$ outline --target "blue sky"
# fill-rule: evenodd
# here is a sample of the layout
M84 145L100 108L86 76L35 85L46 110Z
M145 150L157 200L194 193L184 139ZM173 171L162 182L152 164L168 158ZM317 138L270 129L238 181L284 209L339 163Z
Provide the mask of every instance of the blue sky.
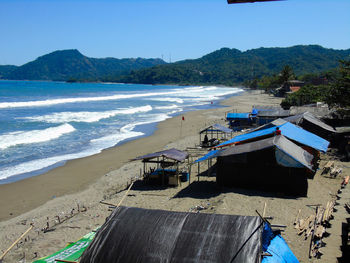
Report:
M184 59L197 58L223 47L236 48L242 50L264 47L284 47L301 44L318 44L328 48L341 49L350 48L350 0L291 0L272 2L228 5L226 0L75 0L0 0L0 65L8 64L21 65L35 59L40 56L56 50L69 49L77 49L86 56L99 58L106 57L127 58L125 57L163 58L167 61L176 61Z

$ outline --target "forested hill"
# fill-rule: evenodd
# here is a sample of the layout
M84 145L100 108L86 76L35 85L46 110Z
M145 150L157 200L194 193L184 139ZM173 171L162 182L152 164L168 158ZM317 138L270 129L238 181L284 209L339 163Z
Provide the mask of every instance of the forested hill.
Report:
M327 49L317 45L300 45L286 48L259 48L242 52L236 49L223 48L206 55L198 59L185 60L169 64L160 59L126 59L106 58L100 59L86 57L77 50L68 50L56 51L40 57L33 61L18 67L14 66L0 66L0 78L19 80L50 80L73 81L105 81L131 83L154 84L218 84L229 85L240 84L248 80L268 75L278 74L285 65L289 65L296 75L322 72L336 68L339 64L339 60L350 60L350 49L344 50Z
M323 72L338 67L339 60L350 59L350 49L342 50L327 49L317 45L300 45L286 48L262 48L254 49L243 52L236 49L223 48L197 59L191 60L186 60L175 63L157 66L132 72L131 74L120 77L110 78L109 81L113 81L129 83L160 84L172 83L181 84L219 84L230 85L242 83L247 80L258 78L265 75L271 75L276 74L281 71L284 65L288 65L292 67L296 75Z
M100 81L107 78L110 75L114 77L124 74L128 74L131 70L135 70L166 63L160 59L126 58L128 59L104 58L99 59L95 58L90 58L83 55L77 50L72 50L66 50L56 51L40 57L33 61L18 67L0 66L0 72L1 78L5 79L24 80L49 80L72 81Z

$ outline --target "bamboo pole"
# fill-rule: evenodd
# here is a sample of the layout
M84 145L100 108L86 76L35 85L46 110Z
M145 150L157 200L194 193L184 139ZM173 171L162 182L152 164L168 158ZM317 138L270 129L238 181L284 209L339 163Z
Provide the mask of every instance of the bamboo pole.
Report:
M117 204L116 208L118 208L122 203L132 187L134 182L132 182L124 195L118 204Z
M35 225L31 225L16 241L12 243L10 247L2 254L0 258L0 261L1 263L3 259L10 250L25 236L34 226Z
M78 261L72 261L59 259L55 259L56 262L60 262L71 263L78 263Z
M265 201L264 204L264 205L262 217L265 218L266 206L267 205Z

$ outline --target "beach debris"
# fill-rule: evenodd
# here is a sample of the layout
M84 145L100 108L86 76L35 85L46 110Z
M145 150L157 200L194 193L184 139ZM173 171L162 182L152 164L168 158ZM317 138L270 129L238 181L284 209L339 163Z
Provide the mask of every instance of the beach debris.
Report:
M346 176L346 178L345 176L341 184L341 188L344 188L349 182L349 180L350 176ZM338 192L340 191L341 192L340 188Z
M77 210L76 208L72 208L69 213L67 213L61 212L61 215L57 215L53 217L55 218L51 221L51 225L50 223L50 219L48 216L46 219L46 226L41 229L44 233L55 231L55 227L67 221L82 212L86 212L87 210L87 208L83 205L81 208L79 204L77 204Z
M324 242L321 240L326 232L326 228L330 226L330 221L333 217L334 207L336 203L336 195L331 201L328 201L325 207L319 204L317 205L306 205L309 207L315 207L315 214L310 215L305 218L300 218L301 209L298 210L298 213L294 222L294 227L297 231L297 235L304 235L305 240L310 236L309 258L313 257L318 258L322 255L320 248L324 246Z
M330 176L334 178L336 178L341 172L342 174L342 168L338 167L335 167L331 169Z
M198 214L198 212L206 209L209 208L201 205L197 205L195 206L190 208L189 211L190 212L197 212Z
M334 161L328 161L324 167L323 167L321 175L322 174L327 174L334 166Z
M16 245L20 242L23 237L25 236L33 229L34 225L32 223L31 225L17 240L11 244L9 248L5 250L5 251L0 257L0 262L2 262L7 253Z

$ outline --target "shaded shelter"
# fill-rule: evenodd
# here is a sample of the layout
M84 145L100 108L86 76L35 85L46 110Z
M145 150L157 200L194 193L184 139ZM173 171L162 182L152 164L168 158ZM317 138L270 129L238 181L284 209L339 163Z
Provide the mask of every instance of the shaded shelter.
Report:
M242 129L251 127L253 125L255 117L250 114L252 113L227 113L226 118L226 119L229 123L230 128L231 128L235 131L242 130Z
M188 153L183 151L173 148L171 149L157 152L137 157L132 160L140 160L144 163L144 167L143 176L146 181L160 184L165 185L178 185L180 179L184 181L188 181L188 173L179 171L179 164L185 161L188 157ZM147 168L147 164L154 164L155 166Z
M289 194L306 196L308 187L307 177L311 175L314 170L312 162L314 156L309 153L282 135L280 135L256 141L235 146L220 150L210 156L209 158L217 157L216 172L217 183L222 186L233 186L266 190L276 192L283 192Z
M261 262L262 252L267 250L275 235L271 230L267 232L266 228L270 229L259 216L250 216L226 215L155 210L127 207L120 207L115 209L96 234L94 239L82 256L81 263L97 262L153 262L205 262L209 263L234 262L256 263Z
M266 125L260 127L251 132L250 132L236 136L230 140L229 140L215 147L219 148L236 144L241 144L247 142L261 139L265 137L274 136L277 126L282 134L289 139L300 145L307 146L314 149L318 151L326 152L330 142L326 140L293 124L281 119L278 119Z
M200 131L199 136L200 134L200 146L205 147L211 147L217 145L220 140L227 140L228 135L231 139L232 137L233 130L222 125L218 124L214 124Z
M323 122L312 114L308 112L304 112L304 113L293 116L291 116L284 119L289 122L290 122L299 126L306 130L311 132L325 139L330 140L332 137L337 131L331 126L330 126Z
M290 116L290 112L289 110L285 110L281 108L272 108L270 109L258 109L257 120L258 125L263 125L272 121L279 118L284 118Z

